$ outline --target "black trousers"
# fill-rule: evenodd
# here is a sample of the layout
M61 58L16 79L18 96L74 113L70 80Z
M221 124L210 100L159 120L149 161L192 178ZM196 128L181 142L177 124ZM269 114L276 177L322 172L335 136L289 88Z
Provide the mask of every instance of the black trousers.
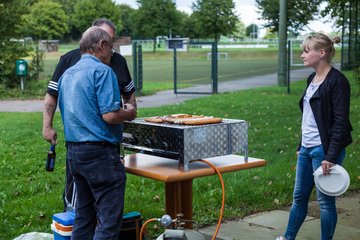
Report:
M120 233L122 222L125 188L126 182L125 167L121 161L117 146L113 145L67 143L67 159L71 174L73 176L77 192L76 197L77 201L75 210L76 214L72 235L73 240L79 239L83 240L92 239L96 240L105 239L109 240L114 239L118 240Z

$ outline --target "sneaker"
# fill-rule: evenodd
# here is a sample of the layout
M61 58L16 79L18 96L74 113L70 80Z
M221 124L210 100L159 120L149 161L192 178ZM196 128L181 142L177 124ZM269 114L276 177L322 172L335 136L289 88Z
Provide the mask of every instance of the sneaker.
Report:
M274 240L286 240L283 236L279 236Z

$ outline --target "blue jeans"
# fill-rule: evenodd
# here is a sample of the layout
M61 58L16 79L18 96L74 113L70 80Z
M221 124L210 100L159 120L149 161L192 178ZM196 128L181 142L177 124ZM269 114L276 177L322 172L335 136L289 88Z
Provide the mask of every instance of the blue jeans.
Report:
M69 162L71 173L73 175L77 192L77 202L75 210L76 214L72 235L72 240L100 240L119 239L122 222L125 188L126 180L125 169L122 163L116 146L102 145L92 145L77 143L67 143L67 159Z
M313 173L321 164L321 163L325 158L325 154L322 145L309 148L301 147L297 162L295 186L293 196L293 203L290 212L289 220L286 232L284 236L287 240L291 240L295 239L298 232L307 215L309 198L315 184L314 181ZM335 201L335 197L327 195L316 189L317 199L320 206L321 236L321 240L329 240L333 239L337 221L337 214ZM342 165L345 155L345 150L343 150L338 157L336 161L336 164Z

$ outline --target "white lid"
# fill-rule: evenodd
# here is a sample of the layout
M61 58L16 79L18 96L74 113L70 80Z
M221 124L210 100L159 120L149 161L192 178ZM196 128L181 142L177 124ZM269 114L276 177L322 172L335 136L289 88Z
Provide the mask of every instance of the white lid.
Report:
M62 236L70 236L72 235L72 231L66 232L56 229L54 224L51 224L51 227L52 231L53 231Z
M338 196L344 193L348 188L350 184L350 180L349 175L345 169L341 166L337 164L330 168L330 173L327 175L323 175L323 171L321 165L313 174L316 187L323 193L330 196Z

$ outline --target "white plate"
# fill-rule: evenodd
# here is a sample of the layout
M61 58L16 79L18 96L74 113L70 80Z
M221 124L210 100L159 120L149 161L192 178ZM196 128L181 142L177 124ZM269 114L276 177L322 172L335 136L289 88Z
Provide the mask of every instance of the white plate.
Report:
M349 175L345 169L342 166L338 165L334 165L334 166L330 168L330 174L326 175L323 175L323 171L321 165L313 174L316 187L323 193L330 196L338 196L344 193L348 188L350 184L350 180Z

